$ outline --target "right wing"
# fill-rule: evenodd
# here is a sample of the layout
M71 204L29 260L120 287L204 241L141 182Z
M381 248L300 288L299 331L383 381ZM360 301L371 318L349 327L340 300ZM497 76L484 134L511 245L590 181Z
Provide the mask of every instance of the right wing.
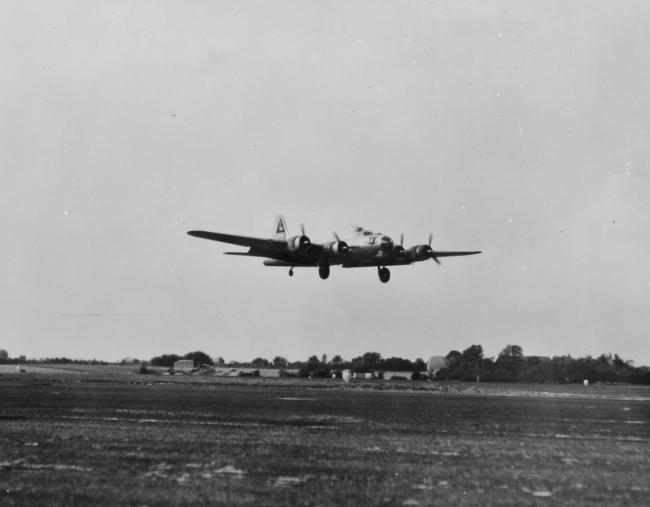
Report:
M345 262L341 263L343 268L370 267L375 267L380 265L387 266L405 265L426 260L430 258L439 264L438 257L447 257L473 255L482 253L482 251L430 251L428 257L416 258L412 258L407 255L401 258L393 256L380 257L376 257L354 261Z
M440 251L434 250L430 255L433 257L438 257L461 256L479 254L483 251Z

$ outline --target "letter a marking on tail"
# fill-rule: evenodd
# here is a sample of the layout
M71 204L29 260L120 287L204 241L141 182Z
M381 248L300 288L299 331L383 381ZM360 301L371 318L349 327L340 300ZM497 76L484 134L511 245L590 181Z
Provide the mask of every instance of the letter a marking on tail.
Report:
M287 233L286 221L282 215L278 215L276 218L274 235L274 239L279 240L285 240Z

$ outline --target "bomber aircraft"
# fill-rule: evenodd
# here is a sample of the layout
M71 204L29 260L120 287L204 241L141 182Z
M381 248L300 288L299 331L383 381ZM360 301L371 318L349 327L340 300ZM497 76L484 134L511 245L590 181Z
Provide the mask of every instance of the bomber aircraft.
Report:
M263 263L267 266L289 267L289 276L293 276L295 267L318 267L320 278L325 279L329 277L331 265L340 265L344 268L376 267L380 281L386 283L390 278L390 272L387 266L404 265L431 259L440 264L439 257L474 255L482 251L438 251L431 248L432 235L430 233L428 244L415 245L407 249L403 247L404 234L401 234L399 246L389 237L380 233L370 231L359 226L353 226L353 236L342 240L335 232L333 240L323 243L312 243L305 233L304 225L301 225L301 234L294 236L289 235L284 217L280 214L275 221L274 234L272 238L259 238L196 230L186 233L192 236L232 244L249 247L248 252L225 252L225 254L267 258Z

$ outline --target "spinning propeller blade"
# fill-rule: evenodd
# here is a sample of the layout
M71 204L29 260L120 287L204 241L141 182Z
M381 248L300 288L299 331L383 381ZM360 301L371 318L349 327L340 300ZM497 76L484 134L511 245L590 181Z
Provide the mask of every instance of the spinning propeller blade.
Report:
M432 248L431 253L431 258L439 265L441 265L441 263L435 255L435 253ZM432 233L429 234L428 243L429 247L431 247L432 239Z

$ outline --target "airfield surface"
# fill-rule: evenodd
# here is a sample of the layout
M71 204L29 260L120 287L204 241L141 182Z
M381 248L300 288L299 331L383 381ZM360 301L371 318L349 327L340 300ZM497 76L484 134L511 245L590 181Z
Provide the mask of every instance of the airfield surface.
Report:
M576 386L510 386L461 384L376 382L346 386L339 381L237 379L230 381L152 376L46 374L0 374L0 505L150 505L187 504L254 505L647 505L650 485L650 390L641 388L584 388Z

